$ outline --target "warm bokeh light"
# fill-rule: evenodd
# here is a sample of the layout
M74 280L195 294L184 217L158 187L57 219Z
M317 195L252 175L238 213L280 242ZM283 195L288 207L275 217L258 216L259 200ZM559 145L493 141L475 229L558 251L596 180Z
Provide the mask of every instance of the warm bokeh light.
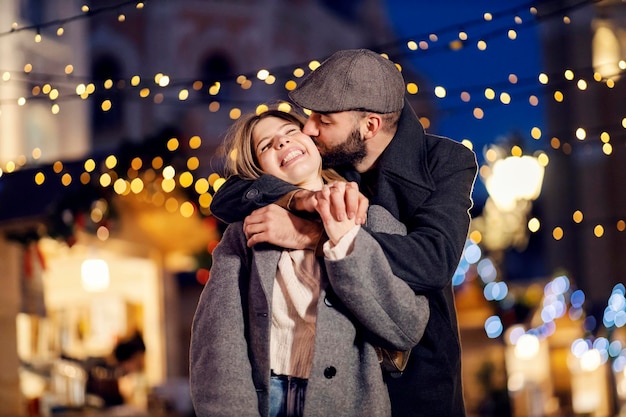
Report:
M170 138L167 143L167 149L170 151L176 151L179 147L179 142L177 138Z
M560 227L555 227L552 234L554 239L558 241L559 240L560 240L564 237L564 233L562 228Z
M189 145L190 149L197 149L201 147L202 141L200 137L201 136L195 135L189 139Z
M226 180L223 178L219 178L214 181L212 186L215 192L217 192L221 186L222 185L223 185Z
M163 168L162 173L163 178L168 179L173 179L176 174L176 171L174 167L170 165Z
M599 238L603 236L604 234L604 227L601 225L596 225L594 228L594 235Z
M117 157L114 155L110 155L106 158L105 163L105 164L108 169L112 169L116 167L117 165Z
M445 88L441 86L437 86L436 88L435 86L434 92L435 96L439 98L445 98L447 93Z
M100 177L99 181L101 186L106 188L106 187L110 186L113 180L112 181L111 175L110 175L107 173L103 173Z
M573 214L572 217L574 222L576 223L580 223L582 222L584 217L583 214L580 210L576 210Z
M34 178L35 184L40 185L42 185L43 184L45 180L45 176L43 173L39 172L37 173L36 173Z
M528 228L530 232L535 233L540 230L540 221L535 216L528 221Z
M182 216L188 218L194 215L195 211L195 208L193 204L189 202L183 202L180 206L179 210Z
M183 188L187 188L191 186L194 182L194 179L193 174L187 171L182 173L181 173L179 177L179 183Z
M195 183L194 188L197 194L201 195L208 192L209 190L209 182L208 180L203 178L198 178Z

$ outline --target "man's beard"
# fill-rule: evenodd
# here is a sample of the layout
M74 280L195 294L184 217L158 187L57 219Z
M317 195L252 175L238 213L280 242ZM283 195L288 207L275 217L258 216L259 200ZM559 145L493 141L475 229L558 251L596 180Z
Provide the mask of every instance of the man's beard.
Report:
M323 166L325 168L331 168L345 165L349 165L353 166L363 160L367 153L365 143L361 136L360 131L356 127L344 142L331 148L326 147L324 144L317 142L318 147L322 156Z

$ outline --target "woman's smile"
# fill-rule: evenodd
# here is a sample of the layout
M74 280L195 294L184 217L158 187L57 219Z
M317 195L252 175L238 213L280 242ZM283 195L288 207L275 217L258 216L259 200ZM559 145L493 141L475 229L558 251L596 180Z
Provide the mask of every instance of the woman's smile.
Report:
M281 166L285 165L294 159L300 156L304 155L304 151L300 149L293 149L288 152L286 156L284 156L281 162Z

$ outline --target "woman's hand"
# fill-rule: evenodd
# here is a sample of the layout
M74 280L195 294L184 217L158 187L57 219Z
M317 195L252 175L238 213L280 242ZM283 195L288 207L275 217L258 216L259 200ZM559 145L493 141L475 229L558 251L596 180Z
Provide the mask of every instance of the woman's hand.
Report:
M354 190L351 186L347 186L346 182L336 182L329 185L324 185L322 189L316 193L316 208L324 225L325 231L333 245L334 245L350 230L356 225L361 223L357 221L357 216L346 216L346 201L347 193L351 194ZM363 198L367 204L367 199ZM335 215L340 212L339 216Z
M356 223L360 225L365 223L369 201L359 190L358 185L354 182L343 182L339 181L329 185L333 191L331 194L331 204L330 211L333 217L338 221L342 221L346 217L349 219L355 219ZM314 212L317 208L316 206L318 198L321 194L321 191L311 191L302 189L296 192L293 196L289 209L296 211Z

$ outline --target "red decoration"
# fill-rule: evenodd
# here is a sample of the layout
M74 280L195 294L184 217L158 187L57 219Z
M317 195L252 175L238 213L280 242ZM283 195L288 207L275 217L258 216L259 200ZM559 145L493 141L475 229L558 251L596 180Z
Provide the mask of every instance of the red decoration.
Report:
M219 243L219 241L215 240L211 240L207 245L207 250L209 254L212 254L214 250Z
M201 268L197 270L196 275L196 279L200 284L205 285L208 281L210 278L210 273L209 269Z
M209 216L205 218L204 217L203 221L206 227L211 230L215 229L217 226L217 221L214 216Z

